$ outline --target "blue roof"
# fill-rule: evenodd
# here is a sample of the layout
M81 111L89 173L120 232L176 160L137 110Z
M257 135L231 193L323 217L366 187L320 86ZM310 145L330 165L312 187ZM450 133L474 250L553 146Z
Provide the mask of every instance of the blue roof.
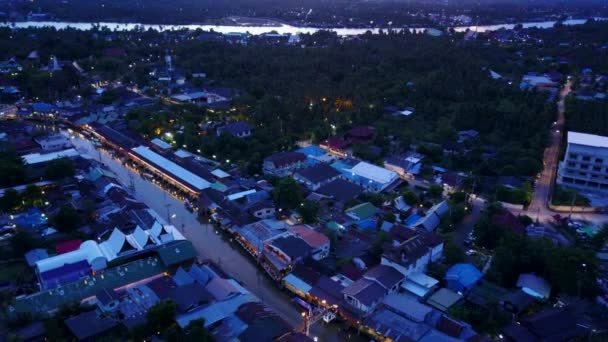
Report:
M314 145L311 145L300 149L295 152L297 152L310 156L318 157L327 154L324 150L319 147Z
M31 208L24 214L20 216L15 219L17 225L23 228L38 228L47 225L47 219L42 214L39 209L35 208Z
M446 273L445 279L448 283L448 287L456 291L463 291L470 288L482 278L482 274L474 265L467 263L459 263L451 267Z
M421 216L416 213L415 213L411 215L406 219L405 224L406 227L413 227L413 225L423 216Z
M372 218L368 218L370 219L361 220L356 223L357 226L362 230L375 230L377 225L376 220Z
M49 112L53 110L54 108L55 107L51 104L45 103L40 102L42 103L34 103L32 104L32 108L34 111L41 112Z

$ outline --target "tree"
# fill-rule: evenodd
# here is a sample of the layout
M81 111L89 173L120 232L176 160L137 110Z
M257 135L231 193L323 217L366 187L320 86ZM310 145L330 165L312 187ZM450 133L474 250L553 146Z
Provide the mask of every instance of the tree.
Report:
M69 206L63 206L55 216L51 220L57 230L67 233L72 232L79 228L82 223L81 217L77 211L73 207Z
M45 177L49 180L58 180L74 176L75 170L73 162L68 158L61 158L59 159L53 160L48 163L45 169Z
M276 203L280 206L284 208L293 209L299 207L303 201L300 187L294 179L290 177L286 177L281 179L277 185L274 190L274 199Z
M444 249L443 253L445 260L445 264L449 265L453 265L457 263L463 262L465 259L465 254L460 246L454 242L452 238L445 238L444 241Z
M21 205L21 197L18 191L11 189L7 189L4 194L0 199L0 209L4 212L11 212Z
M441 198L441 196L443 192L443 187L439 185L433 184L435 185L431 185L427 191L427 193L428 197L436 199Z
M11 246L13 253L14 257L22 257L26 253L32 249L37 247L37 241L29 233L19 230L11 238Z
M158 332L163 332L172 325L175 319L175 315L177 310L176 304L170 300L165 300L156 304L149 309L146 315L147 321L148 326L151 331Z
M0 186L5 187L20 185L26 182L27 178L27 170L25 164L23 160L20 156L15 153L11 151L2 151L0 154Z
M42 206L43 196L41 188L33 184L29 184L25 189L22 194L22 199L27 207L38 206Z
M316 203L311 201L305 201L298 209L298 211L302 217L304 223L308 224L312 224L317 222L318 218L317 216L318 214L318 207Z

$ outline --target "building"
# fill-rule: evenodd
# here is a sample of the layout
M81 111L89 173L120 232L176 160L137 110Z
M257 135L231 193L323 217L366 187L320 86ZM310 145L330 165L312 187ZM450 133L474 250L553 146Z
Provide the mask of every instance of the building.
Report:
M451 267L446 273L445 279L449 288L454 291L461 293L471 289L476 284L480 281L483 275L476 267L471 264L459 263Z
M53 160L65 158L75 158L80 156L80 153L76 150L72 148L44 154L39 153L35 153L24 155L22 157L26 165L42 164L49 162Z
M423 155L416 153L412 153L410 154L400 155L387 158L384 163L384 167L389 170L393 171L403 178L407 179L411 179L417 175L418 175L422 166Z
M292 174L296 170L302 167L306 158L305 154L294 152L280 152L265 158L263 164L263 170L264 174L277 176L278 177L284 177Z
M200 192L210 186L210 182L170 160L144 146L139 146L131 150L129 155L137 164L141 165L151 172L159 176L172 185L190 195L199 196Z
M411 225L413 226L407 228L418 228L423 229L429 232L434 231L439 225L442 217L449 212L449 206L447 201L443 201L436 204L427 211L425 215L421 217Z
M442 239L437 235L433 233L426 233L422 234L404 227L394 227L391 231L392 242L384 246L380 264L393 267L400 272L407 278L415 274L426 272L428 265L432 262L436 262L442 257L444 244Z
M355 220L359 221L368 219L376 215L379 210L374 205L369 202L365 202L357 205L346 210L345 213L350 217Z
M313 166L297 170L294 174L293 178L297 181L305 185L309 190L314 191L338 178L341 175L338 171L331 167L326 164L319 164Z
M557 175L557 184L574 187L586 190L595 190L604 192L608 192L608 137L575 132L568 132L567 139L567 146L564 160L559 163L559 167Z
M387 295L397 292L401 286L404 280L404 276L398 271L392 267L384 265L378 265L365 273L362 278L342 290L344 300L349 307L364 315L370 314L384 299Z
M320 260L328 256L330 249L330 241L328 237L323 234L316 231L309 226L305 225L297 225L290 228L289 232L294 235L298 237L307 243L312 249L311 254L312 258L316 260Z
M526 273L520 275L517 282L516 286L522 290L525 293L533 297L540 299L548 299L550 295L551 291L551 285L544 279L533 274Z
M56 134L34 139L41 147L43 151L51 152L66 149L72 146L71 145L69 138L61 134Z
M378 193L384 190L399 179L399 175L393 171L362 161L353 163L354 165L342 161L331 164L332 166L342 173L343 177L348 180L363 187L367 191Z
M235 123L230 123L223 126L217 128L216 131L217 136L221 136L223 134L229 134L235 137L239 138L243 138L250 137L252 133L251 125L245 122L233 122Z

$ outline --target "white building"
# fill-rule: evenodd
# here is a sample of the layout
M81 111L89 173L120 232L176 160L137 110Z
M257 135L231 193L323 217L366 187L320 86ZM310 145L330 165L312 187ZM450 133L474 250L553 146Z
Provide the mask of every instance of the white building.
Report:
M125 234L117 228L115 228L108 239L100 243L90 240L83 242L78 249L70 252L57 255L36 261L35 266L38 274L42 274L62 267L66 265L83 261L87 262L93 271L98 271L106 268L107 263L119 257L142 251L147 248L153 248L177 240L185 240L184 236L173 226L160 224L157 220L149 231L142 229L138 226L131 234Z
M51 135L39 138L35 140L41 147L45 151L56 151L65 149L71 147L71 144L69 138L61 134L54 134L56 135Z
M399 175L393 171L365 162L360 162L350 169L345 169L346 174L343 173L346 177L350 181L360 185L370 192L381 192L398 179L399 179Z
M608 137L575 132L568 132L568 143L565 155L564 160L560 162L557 177L557 184L574 187L587 190L594 190L608 192Z

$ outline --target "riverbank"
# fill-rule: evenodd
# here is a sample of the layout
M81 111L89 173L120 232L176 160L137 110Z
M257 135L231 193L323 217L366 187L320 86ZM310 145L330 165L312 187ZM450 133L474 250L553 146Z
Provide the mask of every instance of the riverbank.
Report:
M232 33L248 33L254 35L259 35L267 33L290 34L310 34L320 31L331 31L340 36L350 36L361 35L369 32L375 34L392 30L397 31L423 32L433 27L375 27L361 28L327 27L322 28L308 26L304 27L294 26L279 22L273 22L273 25L242 25L244 21L237 25L192 24L186 25L168 25L133 23L105 22L77 22L55 21L23 21L21 22L8 22L0 23L0 27L10 27L16 29L39 28L53 28L60 30L69 28L79 30L108 29L116 31L147 30L164 31L187 30L198 30L219 32L223 34ZM460 26L447 28L457 32L474 31L481 32L494 31L502 29L511 30L520 25L524 28L537 28L544 29L553 27L557 21L542 21L540 22L510 23L491 25ZM570 19L562 22L563 25L582 25L591 19ZM607 20L608 18L591 18L595 20Z

